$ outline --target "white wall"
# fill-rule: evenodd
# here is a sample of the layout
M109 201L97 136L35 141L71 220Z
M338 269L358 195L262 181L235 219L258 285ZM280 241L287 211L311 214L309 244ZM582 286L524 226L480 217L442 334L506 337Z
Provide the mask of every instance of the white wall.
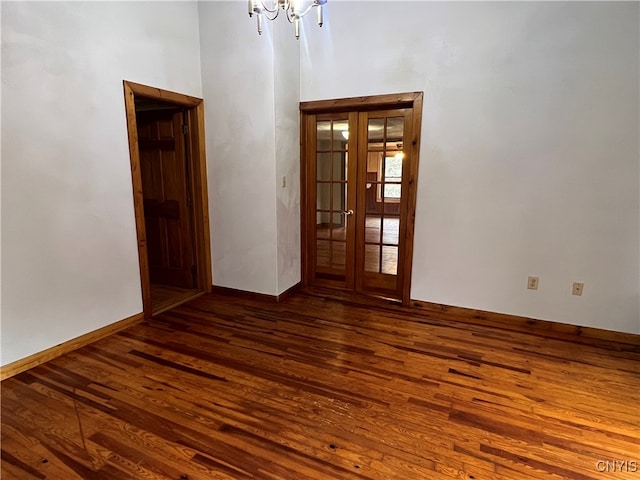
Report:
M128 80L196 96L202 95L200 69L197 4L184 2L2 2L2 273L2 346L1 361L3 365L141 312L142 308L122 80Z
M300 53L299 42L295 37L293 27L280 17L272 27L274 39L275 127L276 192L278 269L278 279L277 294L281 293L299 282L301 278L300 213L300 119L299 109L300 87Z
M203 88L205 100L212 252L213 284L272 295L277 293L277 258L275 154L273 45L269 39L258 37L254 23L249 21L245 2L200 2L199 10Z
M413 274L411 296L415 299L640 334L639 181L639 3L475 2L333 2L328 6L326 27L306 30L301 57L301 101L420 90L425 92ZM527 275L540 276L539 291L526 290ZM571 296L572 281L584 281L583 297Z
M298 113L299 91L299 53L292 31L283 29L290 26L283 17L272 23L265 20L263 36L258 36L255 21L247 17L247 4L243 2L200 2L199 7L202 70L206 117L213 279L214 285L273 295L277 295L299 281L300 275L299 216L299 140ZM282 176L286 176L286 187L282 188Z

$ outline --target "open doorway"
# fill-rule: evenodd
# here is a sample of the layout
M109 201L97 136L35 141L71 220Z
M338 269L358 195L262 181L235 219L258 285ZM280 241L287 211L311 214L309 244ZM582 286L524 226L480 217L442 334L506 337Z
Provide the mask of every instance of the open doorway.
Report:
M125 81L124 85L130 152L144 313L146 318L160 313L211 290L211 276L204 139L203 105L201 99Z

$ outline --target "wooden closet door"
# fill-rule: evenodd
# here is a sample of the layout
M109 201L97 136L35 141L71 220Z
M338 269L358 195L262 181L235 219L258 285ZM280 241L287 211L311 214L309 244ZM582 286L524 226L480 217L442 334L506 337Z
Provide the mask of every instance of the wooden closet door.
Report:
M149 263L149 271L151 283L187 288L195 287L192 231L188 205L187 166L183 127L183 115L181 111L166 110L142 112L137 114L138 130L138 139L144 200L144 211Z

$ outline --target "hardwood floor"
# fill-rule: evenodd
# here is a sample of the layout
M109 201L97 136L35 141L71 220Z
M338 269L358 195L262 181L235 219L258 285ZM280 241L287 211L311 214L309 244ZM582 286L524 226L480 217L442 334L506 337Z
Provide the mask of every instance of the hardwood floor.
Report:
M177 306L192 298L202 292L201 290L176 287L172 286L156 284L151 284L152 309L153 315L158 314Z
M640 355L637 346L611 343L592 345L457 322L447 313L417 311L391 305L372 307L296 294L280 304L210 295L201 297L164 314L2 382L2 479L118 480L125 479L471 479L511 480L552 479L638 479L640 464Z

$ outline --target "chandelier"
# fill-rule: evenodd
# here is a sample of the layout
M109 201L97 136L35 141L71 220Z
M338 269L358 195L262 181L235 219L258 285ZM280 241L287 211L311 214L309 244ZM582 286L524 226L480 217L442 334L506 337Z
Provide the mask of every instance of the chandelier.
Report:
M320 27L323 25L323 7L327 2L327 0L314 0L305 9L303 5L304 0L248 0L248 13L251 18L255 13L257 20L257 26L258 34L262 35L262 19L263 15L269 20L275 20L278 16L281 10L285 12L288 21L294 24L295 35L298 40L300 36L300 19L308 13L315 7L317 7L317 20Z

